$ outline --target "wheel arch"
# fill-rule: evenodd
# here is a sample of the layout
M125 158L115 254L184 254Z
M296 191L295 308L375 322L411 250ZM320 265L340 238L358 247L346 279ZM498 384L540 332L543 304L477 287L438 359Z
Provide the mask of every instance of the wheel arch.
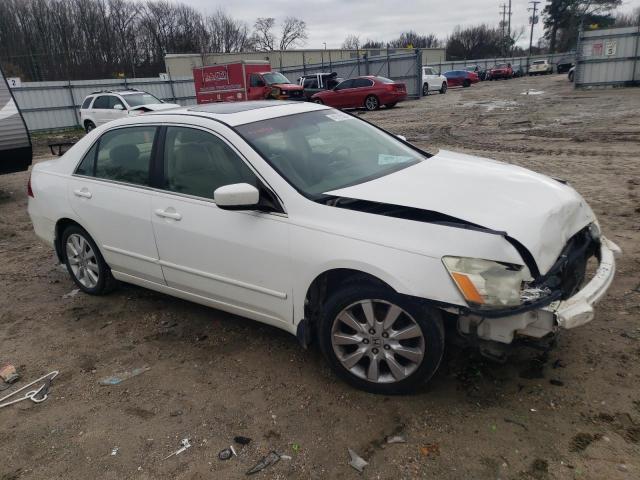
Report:
M301 344L306 347L312 342L316 335L315 326L323 305L332 293L347 285L358 282L363 284L381 286L395 293L407 294L408 290L401 282L387 274L374 268L368 268L363 265L351 265L347 266L336 266L328 267L315 275L311 281L307 282L304 297L300 299L300 305L296 311L304 313L297 326L297 337Z
M73 225L77 226L85 230L87 229L77 222L77 221L67 217L63 217L57 221L55 225L54 236L54 247L58 260L62 263L64 263L64 256L62 242L62 235L65 229Z

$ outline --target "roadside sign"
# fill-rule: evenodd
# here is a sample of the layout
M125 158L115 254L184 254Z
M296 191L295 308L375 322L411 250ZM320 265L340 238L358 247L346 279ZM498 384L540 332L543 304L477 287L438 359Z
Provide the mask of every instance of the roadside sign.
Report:
M160 73L159 76L160 80L163 81L169 81L169 77L168 73Z
M19 77L7 77L7 81L9 85L10 88L14 88L21 87L21 78Z
M616 54L617 46L617 41L613 40L608 40L607 42L606 40L605 52L606 56L613 56Z

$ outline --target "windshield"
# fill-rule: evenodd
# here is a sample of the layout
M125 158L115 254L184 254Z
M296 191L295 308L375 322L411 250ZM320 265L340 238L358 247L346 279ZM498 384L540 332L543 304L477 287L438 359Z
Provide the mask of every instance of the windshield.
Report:
M273 73L269 73L263 74L263 77L267 84L287 84L291 82L285 77L285 76L280 73L276 72L271 72Z
M318 198L325 192L368 181L407 167L425 159L425 156L406 146L393 136L381 131L361 120L333 109L322 110L260 121L236 127L237 131L291 184L299 191L310 198Z
M505 64L498 64L493 68L498 68L500 69L507 68L507 65Z
M134 107L151 104L158 104L163 103L159 99L152 95L148 93L141 93L139 94L132 94L123 96L123 97L129 105L129 106Z

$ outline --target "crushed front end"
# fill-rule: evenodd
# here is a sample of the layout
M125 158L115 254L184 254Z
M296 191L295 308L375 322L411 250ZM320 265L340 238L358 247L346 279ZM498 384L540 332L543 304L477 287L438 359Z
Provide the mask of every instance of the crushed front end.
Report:
M594 316L594 304L603 297L613 280L615 272L615 256L622 252L617 245L601 235L597 224L593 223L572 237L567 243L553 266L544 274L535 279L523 280L519 287L519 299L511 299L511 304L497 308L472 303L458 316L457 328L462 337L479 346L481 351L491 357L502 359L508 350L507 346L520 344L539 345L544 346L552 339L560 328L569 329L588 323ZM597 267L590 273L588 268L590 260L597 260ZM518 289L512 288L508 292L513 298ZM524 272L517 281L527 276Z

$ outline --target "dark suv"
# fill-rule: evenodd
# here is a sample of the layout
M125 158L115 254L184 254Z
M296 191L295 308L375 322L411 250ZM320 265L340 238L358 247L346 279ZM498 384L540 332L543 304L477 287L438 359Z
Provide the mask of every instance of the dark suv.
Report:
M298 78L298 84L303 87L305 99L309 101L314 94L322 91L332 89L344 80L338 77L336 72L330 73L318 73Z

